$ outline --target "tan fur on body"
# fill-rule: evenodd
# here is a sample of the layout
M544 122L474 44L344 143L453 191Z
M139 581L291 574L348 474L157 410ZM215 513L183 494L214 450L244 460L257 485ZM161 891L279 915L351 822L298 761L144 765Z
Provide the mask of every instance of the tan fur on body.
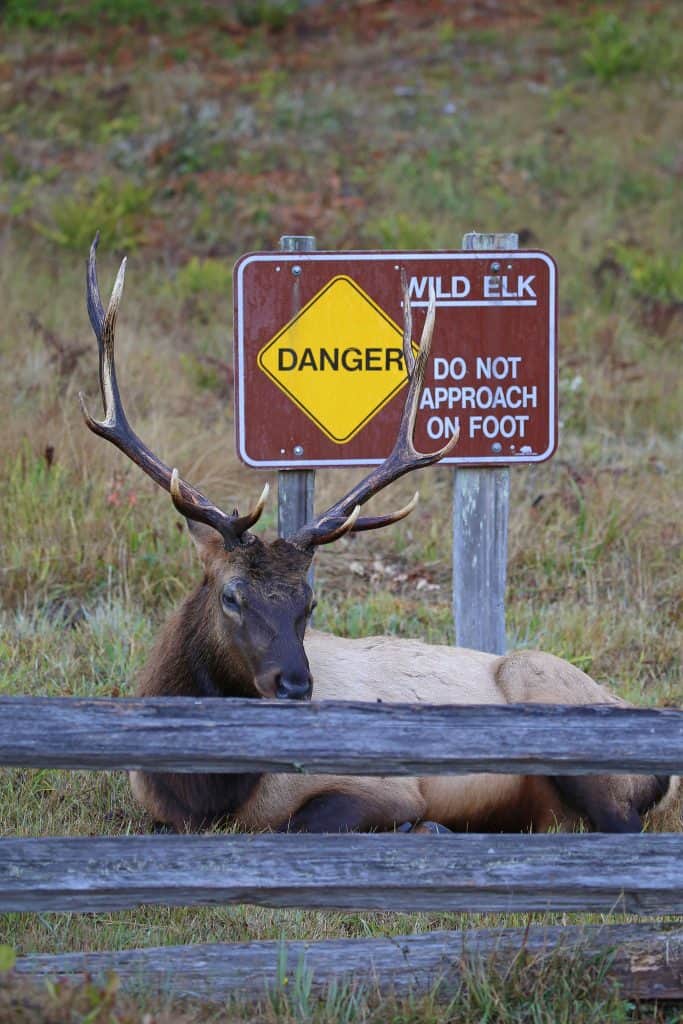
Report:
M306 647L315 683L313 699L458 704L561 703L571 705L626 703L571 664L545 652L523 651L501 657L476 651L389 637L347 639L313 631L307 634ZM297 804L326 789L363 794L376 800L388 819L376 826L388 828L405 820L431 819L458 831L515 831L531 828L540 831L555 826L571 826L578 822L578 815L564 804L551 783L543 777L476 774L452 776L372 778L321 776L294 780L292 776L274 775L264 780L257 793L234 818L246 829L270 828L288 801L293 815ZM624 813L634 791L650 777L606 776L600 778Z
M348 639L310 630L305 643L314 681L314 700L333 700L442 703L457 704L560 703L573 705L626 703L571 664L545 652L523 651L500 657L475 651L389 637ZM555 786L546 777L478 774L460 776L392 777L304 776L274 774L262 776L257 787L231 816L240 827L255 830L283 827L310 799L332 793L360 798L367 807L373 829L390 829L406 821L433 820L458 831L513 831L574 826L581 817L563 801ZM619 817L626 819L634 802L647 805L652 776L592 776L592 782ZM133 792L157 820L169 820L168 806L149 775L133 773ZM672 784L659 809L667 805L676 787ZM184 820L193 828L198 824L188 813Z

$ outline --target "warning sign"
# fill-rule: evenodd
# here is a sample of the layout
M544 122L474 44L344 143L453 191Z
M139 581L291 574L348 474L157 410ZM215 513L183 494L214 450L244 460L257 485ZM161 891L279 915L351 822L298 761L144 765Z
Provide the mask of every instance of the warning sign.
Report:
M407 379L402 348L402 330L349 276L337 276L315 295L310 301L258 354L258 366L333 442L346 443L388 402Z
M557 437L556 276L553 259L540 252L465 252L447 253L257 253L240 258L235 269L235 387L238 454L248 465L284 468L379 463L392 448L401 412L407 375L402 349L403 319L402 271L407 276L413 324L413 344L419 340L432 286L436 297L436 321L432 350L414 433L418 448L426 452L442 445L459 429L460 438L452 456L445 461L457 464L490 465L543 461L554 453Z

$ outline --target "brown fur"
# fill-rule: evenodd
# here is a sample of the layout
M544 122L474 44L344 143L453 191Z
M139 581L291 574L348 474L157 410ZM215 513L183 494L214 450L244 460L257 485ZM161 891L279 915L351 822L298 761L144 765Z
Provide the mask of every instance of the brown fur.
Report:
M310 597L304 578L311 558L282 540L268 547L252 537L244 546L228 552L212 529L193 525L192 531L205 567L205 580L167 623L142 674L138 691L141 696L274 696L281 669L313 675L315 700L329 699L470 704L547 703L624 705L623 701L569 663L544 652L522 651L500 657L481 652L389 637L346 639L311 630L303 650L303 634ZM269 775L164 775L136 772L130 774L134 794L156 821L196 829L226 816L245 829L286 829L312 831L384 830L426 819L459 831L514 831L572 827L580 820L599 830L619 831L640 829L642 814L655 805L665 806L678 782L657 776L545 777L478 774L419 778ZM239 617L221 607L221 590L237 581L247 596Z

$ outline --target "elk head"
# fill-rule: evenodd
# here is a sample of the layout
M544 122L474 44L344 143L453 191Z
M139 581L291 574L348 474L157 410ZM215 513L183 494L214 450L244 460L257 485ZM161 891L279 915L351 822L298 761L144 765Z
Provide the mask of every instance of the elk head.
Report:
M122 261L106 312L101 302L96 271L97 235L91 247L87 268L87 310L98 343L100 388L105 412L104 421L95 420L87 410L82 392L78 395L88 429L114 444L170 495L175 506L185 518L204 565L205 579L186 604L185 645L192 647L195 671L209 676L212 689L224 695L296 699L310 699L313 684L303 644L306 625L315 601L305 577L317 546L333 542L345 534L384 527L407 516L417 504L417 493L408 505L390 514L373 517L360 517L361 506L384 487L410 471L439 461L456 445L457 433L442 449L426 455L415 450L413 439L415 420L431 344L435 315L433 287L417 358L413 357L410 302L404 280L404 349L409 385L396 441L391 454L338 501L291 536L266 544L251 532L263 510L268 492L267 483L254 507L245 515L225 513L148 449L131 428L124 412L117 381L114 353L115 326L124 282L126 259Z

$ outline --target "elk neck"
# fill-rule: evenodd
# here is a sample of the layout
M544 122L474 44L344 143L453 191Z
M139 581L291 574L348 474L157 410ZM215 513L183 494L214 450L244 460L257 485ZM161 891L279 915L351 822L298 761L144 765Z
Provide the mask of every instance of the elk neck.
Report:
M244 669L240 673L239 654L231 648L230 642L220 635L213 608L214 584L206 576L169 619L163 628L150 658L143 671L138 690L139 696L246 697L257 697L244 678Z

